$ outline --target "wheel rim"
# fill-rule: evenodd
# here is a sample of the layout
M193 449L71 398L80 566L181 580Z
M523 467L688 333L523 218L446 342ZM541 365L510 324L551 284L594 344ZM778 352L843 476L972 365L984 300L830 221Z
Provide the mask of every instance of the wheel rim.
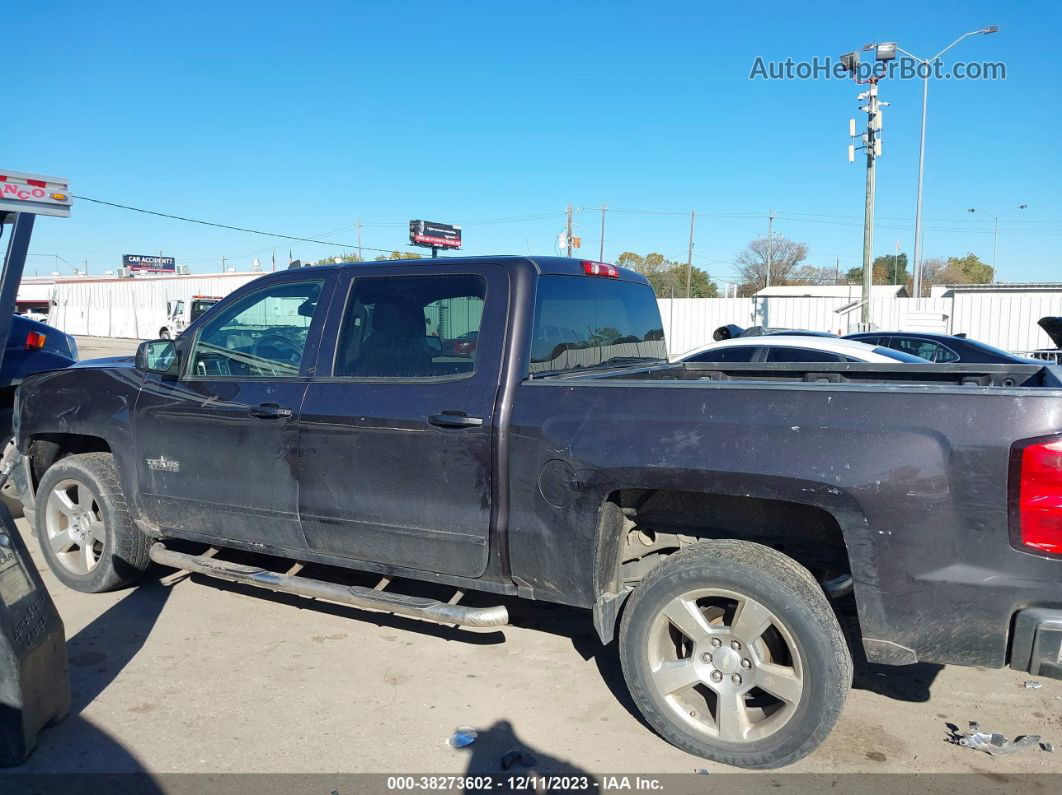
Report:
M683 722L699 733L723 742L744 743L761 740L776 733L792 718L802 698L804 687L804 666L791 632L778 617L761 603L745 595L725 589L705 588L684 593L665 604L652 623L647 640L650 680L657 693Z
M82 575L90 573L99 565L103 552L105 537L105 526L97 498L90 488L76 479L67 479L58 483L49 495L45 510L45 541L60 564L71 573Z

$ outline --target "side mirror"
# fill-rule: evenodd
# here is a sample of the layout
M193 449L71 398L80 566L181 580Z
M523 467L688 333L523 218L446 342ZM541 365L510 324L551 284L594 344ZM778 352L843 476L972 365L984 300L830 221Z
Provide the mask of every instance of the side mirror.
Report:
M179 358L177 350L172 340L164 339L142 342L138 347L135 361L135 365L138 370L158 373L174 377L178 376L179 366Z

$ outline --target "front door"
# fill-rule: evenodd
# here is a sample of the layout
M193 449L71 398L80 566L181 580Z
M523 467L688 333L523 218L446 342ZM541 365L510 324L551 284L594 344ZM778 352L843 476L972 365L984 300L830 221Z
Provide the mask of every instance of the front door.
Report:
M217 309L189 341L181 340L182 372L177 380L150 375L137 401L134 432L139 453L138 474L144 506L151 520L163 528L194 535L294 550L306 548L297 517L297 417L315 356L330 288L335 279L334 272L320 278L289 277L238 293Z
M303 404L299 439L300 515L310 549L351 559L471 577L480 576L487 564L492 495L492 425L499 375L508 286L503 268L434 265L391 277L378 268L354 270L349 288L336 290L346 293L343 309L330 324L324 338L339 340L333 350L323 344L318 372L332 375L311 380Z

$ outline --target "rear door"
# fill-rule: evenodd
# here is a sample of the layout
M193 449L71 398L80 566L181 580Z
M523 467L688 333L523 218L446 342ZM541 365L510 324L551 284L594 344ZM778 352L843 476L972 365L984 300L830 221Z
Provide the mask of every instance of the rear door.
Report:
M338 344L321 348L320 375L311 380L304 400L299 432L299 513L310 550L341 557L473 578L486 569L492 502L492 452L493 422L508 301L508 275L501 266L435 265L397 270L394 265L347 270L349 284L341 285L342 311L335 312L323 337Z
M303 273L278 279L234 297L214 312L189 340L181 339L182 372L178 380L149 375L138 397L134 420L141 496L147 515L159 526L194 535L292 550L306 548L298 518L296 455L298 413L312 369L336 270L323 270L318 274Z

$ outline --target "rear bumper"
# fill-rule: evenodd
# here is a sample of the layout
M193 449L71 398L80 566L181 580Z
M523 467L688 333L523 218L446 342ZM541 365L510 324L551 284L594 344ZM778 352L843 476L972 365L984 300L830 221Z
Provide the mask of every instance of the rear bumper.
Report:
M1027 608L1016 615L1011 650L1011 667L1017 670L1026 671L1032 674L1062 680L1062 610L1042 608Z

